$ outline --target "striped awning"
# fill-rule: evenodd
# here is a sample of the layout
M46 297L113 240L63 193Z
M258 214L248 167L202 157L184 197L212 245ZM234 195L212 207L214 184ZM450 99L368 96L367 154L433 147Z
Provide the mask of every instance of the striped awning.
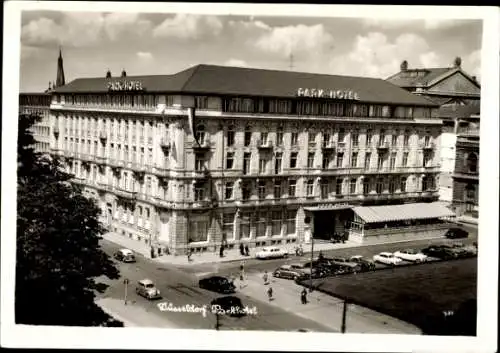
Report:
M417 203L398 205L370 206L352 207L353 211L366 223L371 223L386 222L408 220L427 219L447 217L452 217L456 215L441 203L435 202L433 203Z

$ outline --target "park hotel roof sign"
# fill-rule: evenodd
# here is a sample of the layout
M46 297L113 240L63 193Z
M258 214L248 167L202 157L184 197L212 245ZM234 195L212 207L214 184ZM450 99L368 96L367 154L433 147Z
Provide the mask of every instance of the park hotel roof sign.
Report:
M124 81L120 81L108 82L108 90L111 91L142 91L143 89L142 82L140 81L131 81L128 80Z
M358 93L350 90L339 90L329 89L307 88L297 88L297 96L300 97L324 98L336 99L355 100L360 100Z

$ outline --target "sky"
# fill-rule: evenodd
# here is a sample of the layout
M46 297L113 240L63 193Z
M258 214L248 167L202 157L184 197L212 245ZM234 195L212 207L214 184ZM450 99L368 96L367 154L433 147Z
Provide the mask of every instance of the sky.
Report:
M59 47L62 48L66 82L81 77L104 77L108 69L117 77L124 68L128 75L172 74L198 64L211 64L309 72L329 74L386 78L398 72L402 61L407 60L410 68L435 67L451 67L456 56L461 57L464 71L480 78L482 20L441 20L437 19L419 20L392 20L369 18L336 18L273 16L234 16L173 13L23 11L21 19L20 92L33 92L46 90L49 81L55 81ZM289 58L293 53L293 67Z

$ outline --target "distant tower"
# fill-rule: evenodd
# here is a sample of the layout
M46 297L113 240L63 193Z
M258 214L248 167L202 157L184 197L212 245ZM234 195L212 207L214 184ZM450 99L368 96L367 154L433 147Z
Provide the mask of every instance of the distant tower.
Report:
M407 71L408 69L408 63L405 59L401 64L400 67L401 71Z
M61 48L60 48L58 61L57 66L57 75L55 87L57 87L65 85L65 78L64 74L63 61Z
M125 78L127 75L125 69L122 69L121 76L123 78Z
M456 57L454 61L454 67L459 68L461 67L461 63L462 61L460 57Z
M106 78L111 78L112 76L111 71L108 69L106 73Z

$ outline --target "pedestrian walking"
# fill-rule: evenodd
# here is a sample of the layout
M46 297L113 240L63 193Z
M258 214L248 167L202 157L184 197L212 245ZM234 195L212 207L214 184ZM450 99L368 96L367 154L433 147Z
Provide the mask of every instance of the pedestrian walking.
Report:
M268 296L269 300L269 301L273 300L273 291L272 287L269 287L267 291Z
M249 249L248 245L245 245L245 255L248 256L249 256Z
M244 256L245 254L244 250L244 246L241 242L239 246L240 254L240 255Z
M301 300L302 304L307 304L307 292L305 288L304 287L301 293Z
M219 253L221 259L222 258L224 257L224 249L222 245L221 245Z
M240 264L240 272L243 272L244 270L244 266L245 262L243 260Z
M263 278L264 282L264 286L265 285L269 284L268 279L269 279L268 276L267 269L264 273Z
M188 248L187 255L188 262L191 262L192 260L191 255L192 257L192 251L193 250L189 249Z

